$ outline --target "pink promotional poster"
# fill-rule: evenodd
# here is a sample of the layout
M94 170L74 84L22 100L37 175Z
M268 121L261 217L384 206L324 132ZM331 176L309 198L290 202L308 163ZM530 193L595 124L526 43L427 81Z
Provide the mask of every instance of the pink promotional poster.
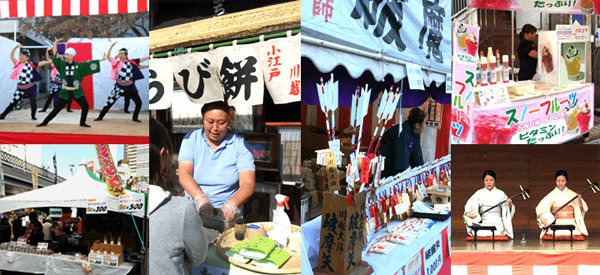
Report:
M477 53L478 47L479 27L458 23L454 25L453 40L453 62L452 75L453 79L452 92L452 115L451 122L452 144L460 144L471 143L470 139L472 127L472 123L471 119L473 110L473 103L475 96L473 89L476 84L476 78L475 76L477 64Z
M473 122L472 144L552 144L563 143L589 131L593 126L593 103L594 89L592 84L583 87L544 97L512 102L509 107L487 110L476 109L472 117Z

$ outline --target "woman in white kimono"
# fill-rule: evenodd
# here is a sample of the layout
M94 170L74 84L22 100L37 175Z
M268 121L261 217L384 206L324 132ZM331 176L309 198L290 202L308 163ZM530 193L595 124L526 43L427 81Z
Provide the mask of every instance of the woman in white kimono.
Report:
M510 198L501 190L495 187L496 176L495 172L491 170L488 170L483 173L484 188L477 190L468 200L465 206L464 216L474 219L482 212L497 204L502 201L506 201L506 203L487 212L481 216L481 224L496 226L496 231L493 233L497 236L508 236L513 239L513 234L512 219L515 212L515 208ZM490 236L492 235L490 231L479 231L477 236ZM474 235L474 231L469 227L467 225L467 231L469 235Z
M555 211L575 196L579 196L577 198L555 215L557 225L574 225L575 229L572 235L588 235L588 233L584 221L585 214L588 210L587 204L583 201L582 196L571 190L566 186L568 179L568 173L564 170L558 170L555 176L556 184L556 188L543 198L537 206L535 212L545 225L549 222L541 216L546 212ZM551 237L552 231L549 229L543 229L540 236L540 240L546 233ZM555 235L570 235L570 231L557 230Z

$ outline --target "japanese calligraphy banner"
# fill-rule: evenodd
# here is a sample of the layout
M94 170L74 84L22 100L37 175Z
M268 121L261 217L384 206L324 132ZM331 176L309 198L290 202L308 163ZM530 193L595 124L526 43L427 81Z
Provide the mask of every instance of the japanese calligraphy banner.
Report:
M33 190L34 190L38 189L38 171L36 170L34 170L31 175L32 175L32 182Z
M514 102L508 107L490 110L474 109L473 114L473 132L472 143L479 144L550 144L563 143L589 131L593 126L594 120L593 116L594 104L594 85L587 85L585 87L544 97Z
M69 16L90 15L117 14L143 12L149 11L148 0L57 0L0 0L0 18L34 17L47 16Z
M98 158L99 164L105 177L105 182L107 182L109 192L113 195L113 192L117 192L117 189L121 188L122 184L121 178L116 169L116 166L112 158L108 144L96 144L95 146Z
M309 0L301 2L302 28L315 37L330 41L332 36L337 39L336 43L369 49L387 56L411 62L424 67L430 67L445 72L450 72L451 60L450 56L451 38L448 34L451 27L451 0L423 1L391 1L357 0L348 1L336 0Z
M442 236L441 234L436 234L431 240L421 251L423 262L423 274L429 275L438 274L442 266L444 261L443 257Z
M595 9L600 3L594 4L595 1L589 0L577 1L579 0L500 0L496 1L482 0L468 0L470 6L474 8L500 10L507 10L529 12L545 12L567 14L599 14L600 10Z
M171 58L171 70L174 77L178 84L186 94L190 100L195 103L202 104L223 100L223 89L220 82L218 74L219 67L215 64L217 59L212 52L198 52L189 54L177 56ZM165 85L165 82L160 81Z
M301 101L300 46L300 35L291 36L291 31L289 36L246 45L237 45L222 47L206 52L196 52L170 57L166 59L155 59L151 61L150 91L151 103L151 109L162 109L169 108L175 99L172 80L169 75L173 76L192 103L201 104L226 100L230 106L249 106L262 104L266 85L275 104L282 104Z
M452 95L452 115L451 122L452 144L469 143L471 127L472 107L475 96L473 89L476 83L475 75L477 63L476 59L478 46L479 28L475 26L471 26L459 23L454 26L453 37L454 59L452 71L453 82Z
M224 47L214 50L214 58L220 63L219 77L222 82L225 100L232 106L245 105L257 105L262 104L264 92L264 83L263 70L259 69L261 65L269 62L261 62L260 57L260 48L260 44L236 45L229 47Z
M151 59L149 62L150 68L149 75L150 79L149 88L149 99L150 109L155 110L168 109L171 105L171 99L173 91L173 76L171 64L171 59Z
M261 50L262 68L265 79L266 86L275 104L283 104L293 102L300 101L300 86L301 81L300 66L300 35L289 38L285 38L271 39L265 42Z

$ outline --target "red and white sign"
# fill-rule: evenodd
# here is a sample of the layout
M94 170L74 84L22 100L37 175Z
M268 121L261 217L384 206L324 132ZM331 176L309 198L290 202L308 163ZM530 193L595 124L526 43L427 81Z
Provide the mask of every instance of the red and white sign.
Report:
M515 0L497 0L493 1L485 0L469 0L468 3L472 8L483 9L520 11L527 12L534 12L538 13L543 12L567 14L599 14L600 11L595 9L594 0Z
M107 201L107 197L100 197L98 198L92 199L88 199L87 206L86 214L106 214L108 209Z
M48 249L48 243L40 242L39 244L38 242L37 250L40 251L47 251Z
M95 145L99 161L99 164L105 176L108 180L108 183L114 188L118 188L122 186L122 180L117 172L115 164L110 153L109 148L107 144L97 144Z
M119 212L143 212L144 210L144 205L145 201L144 196L143 194L134 193L130 193L130 194L123 195L119 195Z
M25 247L26 247L27 243L27 239L25 238L19 237L21 238L18 238L17 242L18 246Z
M149 11L149 0L0 0L0 18L34 17L51 16L69 16L92 15L117 14L144 12Z

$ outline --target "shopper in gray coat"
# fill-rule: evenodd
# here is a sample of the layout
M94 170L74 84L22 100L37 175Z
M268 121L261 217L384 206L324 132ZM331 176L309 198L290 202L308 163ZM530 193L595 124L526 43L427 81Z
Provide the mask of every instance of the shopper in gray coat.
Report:
M173 150L171 142L165 128L152 117L150 123L150 158L151 184L149 188L150 239L149 248L149 262L147 274L153 275L178 274L187 275L192 274L192 268L199 266L205 259L207 252L208 244L198 212L193 202L183 197L173 196L169 191L173 176L173 172L171 162Z

